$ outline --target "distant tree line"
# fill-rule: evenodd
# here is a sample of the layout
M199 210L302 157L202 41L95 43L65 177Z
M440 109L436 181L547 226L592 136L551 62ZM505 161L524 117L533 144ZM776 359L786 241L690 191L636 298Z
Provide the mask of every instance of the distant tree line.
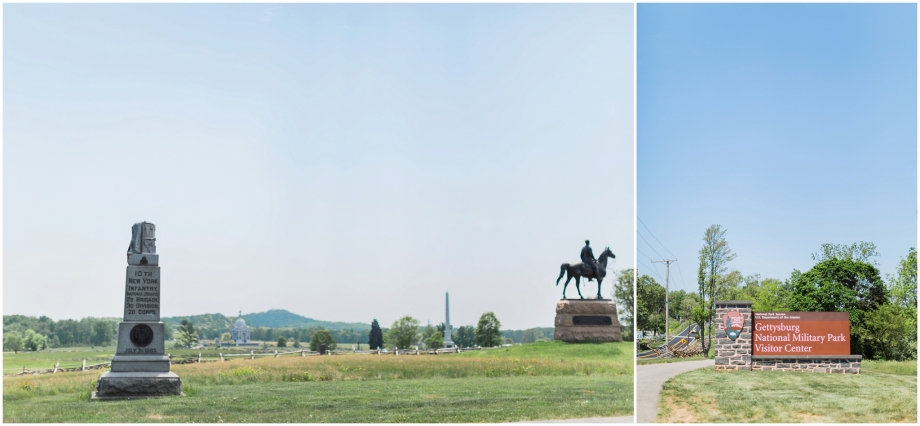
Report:
M49 347L92 346L106 346L114 344L117 334L117 325L120 319L110 318L98 318L88 317L78 320L67 319L58 321L54 321L46 316L34 317L19 315L3 315L3 326L4 342L10 341L14 346L3 346L8 350L15 347L16 336L23 340L31 333L31 338L28 342L39 342L40 349L22 348L30 350L38 350Z

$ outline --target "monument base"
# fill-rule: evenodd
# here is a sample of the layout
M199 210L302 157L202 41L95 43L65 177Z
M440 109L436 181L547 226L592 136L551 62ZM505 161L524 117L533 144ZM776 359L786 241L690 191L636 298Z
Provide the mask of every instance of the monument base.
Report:
M170 366L170 357L163 355L154 355L150 356L138 355L130 355L126 356L116 355L112 358L111 372L143 372L164 373L169 372Z
M556 312L554 334L554 340L569 342L607 342L622 341L620 326L617 316L616 304L610 299L566 299L558 302L556 306Z
M182 385L180 377L174 373L170 372L106 372L101 375L97 384L97 391L93 393L92 398L100 400L111 399L126 399L182 395Z

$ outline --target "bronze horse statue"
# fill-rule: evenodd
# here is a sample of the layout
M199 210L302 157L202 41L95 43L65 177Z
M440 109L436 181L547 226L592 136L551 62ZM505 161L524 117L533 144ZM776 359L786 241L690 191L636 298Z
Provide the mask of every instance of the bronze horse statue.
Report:
M571 264L565 263L562 264L560 274L556 282L557 287L559 282L564 275L569 274L564 286L563 293L563 299L566 299L565 292L568 285L571 279L575 279L576 288L580 297L584 299L580 291L580 277L597 279L598 287L597 299L602 299L601 292L601 284L606 274L607 259L616 257L607 246L597 260L598 276L594 276L593 271L582 263Z

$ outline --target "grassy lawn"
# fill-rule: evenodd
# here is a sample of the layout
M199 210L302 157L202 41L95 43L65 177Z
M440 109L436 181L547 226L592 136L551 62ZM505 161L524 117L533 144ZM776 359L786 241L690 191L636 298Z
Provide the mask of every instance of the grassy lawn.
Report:
M916 363L876 362L866 361L861 375L826 374L785 372L717 372L712 368L703 368L676 376L664 384L659 405L657 422L749 423L786 423L809 422L834 423L858 423L917 422L917 386Z
M627 343L569 345L558 341L464 354L413 356L344 355L329 357L294 357L247 359L238 358L228 362L176 365L171 369L182 377L186 396L149 400L94 402L88 399L100 372L3 377L3 421L12 422L340 422L494 422L632 415L633 409L632 345Z
M708 359L702 356L693 356L695 357L679 358L661 358L637 359L637 365L643 365L656 364L669 363L689 361L700 361Z

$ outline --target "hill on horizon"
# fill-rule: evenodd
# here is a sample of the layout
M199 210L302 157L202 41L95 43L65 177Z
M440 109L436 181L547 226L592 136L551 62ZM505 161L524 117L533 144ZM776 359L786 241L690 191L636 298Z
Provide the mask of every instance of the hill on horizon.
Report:
M283 309L273 309L265 312L245 314L241 315L248 327L285 328L299 328L320 327L330 330L343 330L347 329L362 330L370 330L370 323L354 323L321 321L295 314ZM165 317L161 320L169 325L176 325L185 319L189 320L197 326L209 325L230 330L235 322L237 317L229 317L219 313L186 316Z

